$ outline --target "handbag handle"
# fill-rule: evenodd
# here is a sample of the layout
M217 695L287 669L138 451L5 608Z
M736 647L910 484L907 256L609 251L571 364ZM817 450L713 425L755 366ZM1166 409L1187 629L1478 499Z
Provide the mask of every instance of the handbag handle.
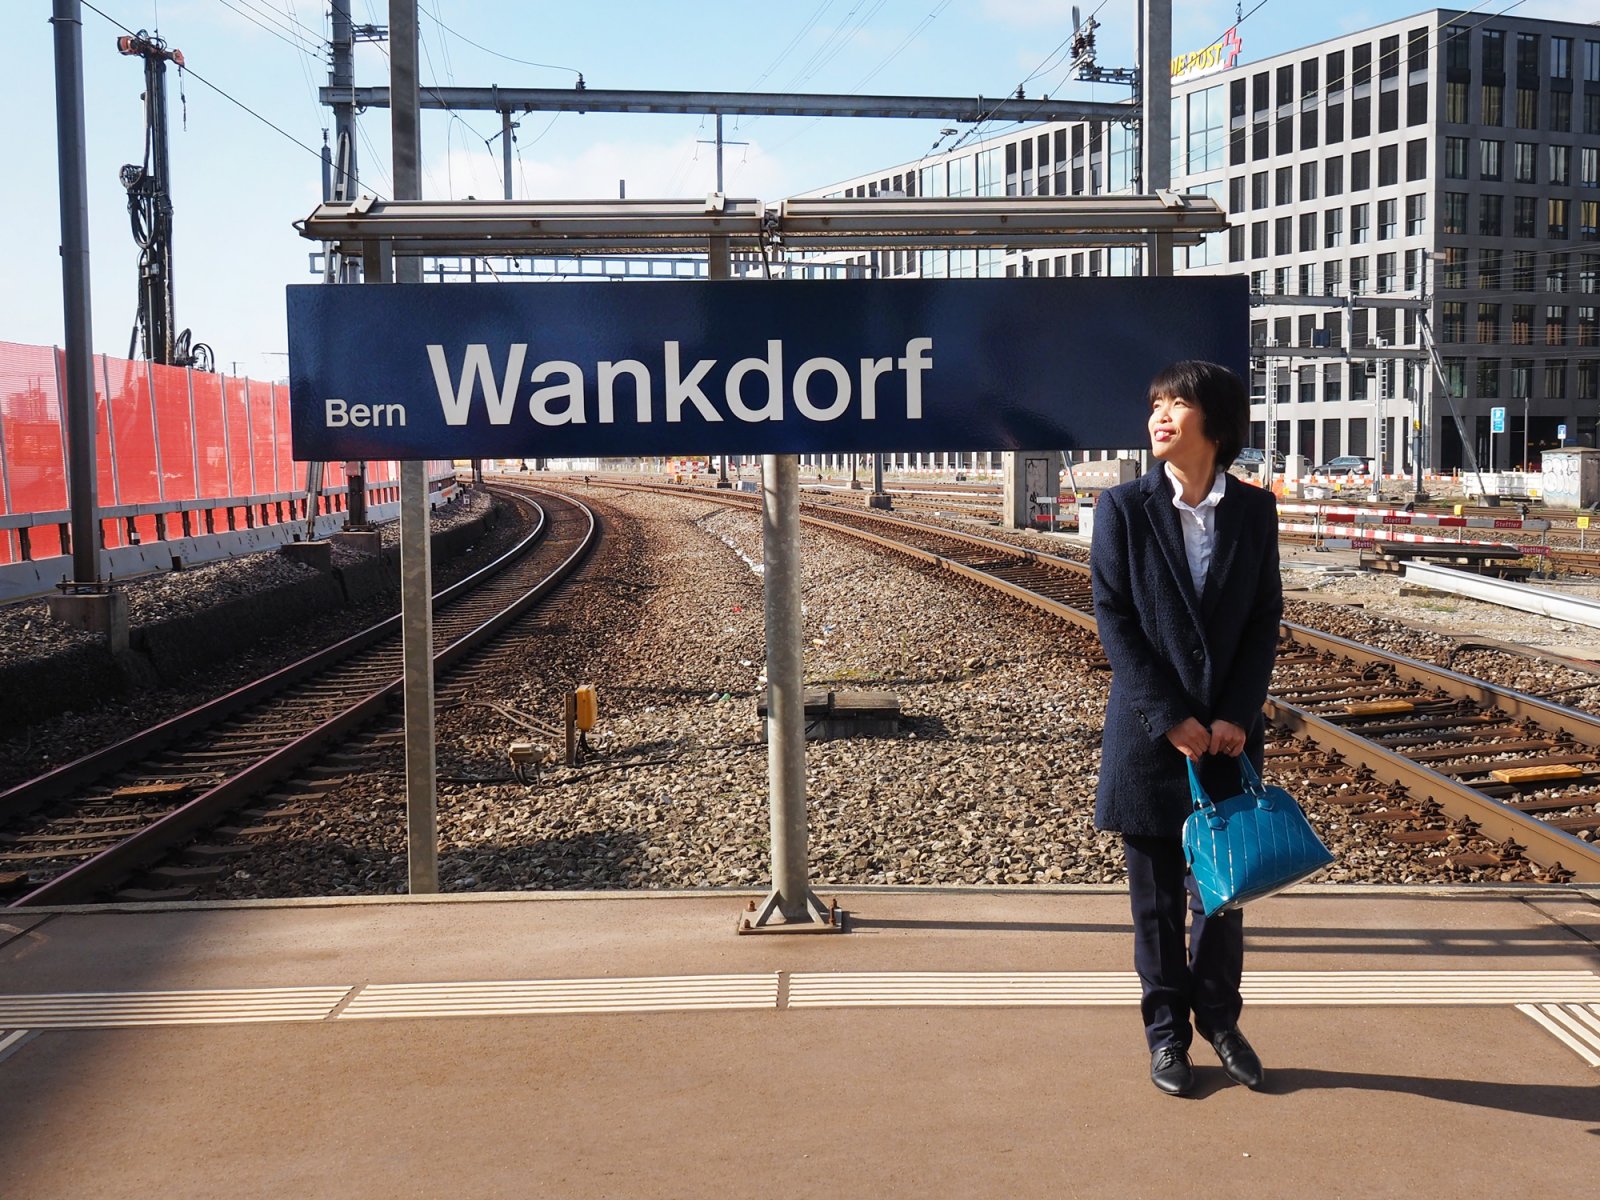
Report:
M1276 800L1266 789L1260 776L1246 753L1241 752L1237 757L1243 790L1255 797L1259 808L1270 811L1276 806ZM1208 813L1210 822L1214 828L1226 822L1216 814L1214 803L1199 781L1193 760L1185 756L1185 761L1194 811Z

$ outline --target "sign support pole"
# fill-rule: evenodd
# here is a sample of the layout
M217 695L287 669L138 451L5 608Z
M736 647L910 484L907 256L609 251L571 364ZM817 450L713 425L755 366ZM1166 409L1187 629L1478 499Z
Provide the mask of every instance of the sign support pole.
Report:
M793 455L762 455L762 502L765 634L767 649L767 729L773 888L752 913L742 914L738 931L841 928L830 923L830 914L809 887L807 817L806 813L803 675L803 630L801 609L798 498L798 458Z
M431 567L427 461L410 459L401 462L401 583L408 868L408 889L411 894L438 893ZM390 0L391 128L396 199L420 199L420 149L417 0ZM409 255L395 257L395 282L421 283L421 259Z

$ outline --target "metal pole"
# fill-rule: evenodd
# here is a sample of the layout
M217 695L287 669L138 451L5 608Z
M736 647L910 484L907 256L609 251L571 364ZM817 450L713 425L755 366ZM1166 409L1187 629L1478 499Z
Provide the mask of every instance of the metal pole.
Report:
M414 894L438 892L436 784L434 739L431 580L427 462L410 459L401 463L401 582L409 891ZM420 150L417 0L389 0L392 172L397 200L420 199ZM421 260L414 256L397 257L394 272L396 283L421 283Z
M786 923L828 923L827 913L809 889L805 778L803 675L803 633L800 592L798 489L798 459L792 455L762 455L762 490L765 632L767 647L767 729L773 888L755 915L744 918L746 927L757 928L779 918Z
M53 24L56 79L56 100L66 372L65 406L68 450L69 504L74 582L81 585L98 583L97 488L92 344L81 15L79 0L53 0Z
M514 195L510 194L510 109L501 109L501 159L502 173L506 178L506 200L515 200Z
M724 192L723 150L724 146L723 135L723 116L719 111L715 118L716 154L716 189L718 193Z
M1141 108L1140 123L1142 191L1149 195L1171 187L1171 0L1141 0L1142 22L1140 53L1140 84ZM1173 274L1171 236L1157 236L1152 247L1149 275L1166 276Z

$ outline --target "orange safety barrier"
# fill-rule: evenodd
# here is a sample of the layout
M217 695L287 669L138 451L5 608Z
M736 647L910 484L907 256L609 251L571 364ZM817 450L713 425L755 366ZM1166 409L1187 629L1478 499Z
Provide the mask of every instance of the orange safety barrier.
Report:
M94 358L97 500L101 510L137 505L157 510L103 515L100 524L104 548L304 520L305 464L292 460L288 385L99 355ZM63 402L65 358L58 348L0 342L0 518L65 513L69 506ZM64 519L34 523L10 522L0 530L0 564L66 554ZM399 500L399 466L393 461L366 463L369 508ZM318 515L347 510L345 463L328 463L324 469ZM430 476L450 471L449 462L430 462ZM282 499L289 492L302 493L296 502Z

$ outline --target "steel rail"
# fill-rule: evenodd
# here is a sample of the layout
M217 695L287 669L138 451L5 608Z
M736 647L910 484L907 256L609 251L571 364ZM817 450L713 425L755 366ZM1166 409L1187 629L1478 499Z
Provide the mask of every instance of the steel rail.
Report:
M400 693L404 680L396 678L238 773L123 840L12 901L8 907L18 908L75 902L107 888L225 815L385 711ZM435 666L447 670L481 647L507 625L544 600L582 562L594 545L599 527L592 510L573 498L562 496L587 522L577 546L549 573L490 618L435 652ZM482 570L438 594L459 595L462 585L483 576ZM551 524L541 511L538 539L542 541ZM526 549L533 540L532 535L518 546ZM495 561L503 568L510 554ZM392 618L381 627L389 627L398 618Z
M1341 749L1347 758L1369 765L1380 777L1386 772L1414 797L1430 799L1451 815L1467 817L1499 840L1512 842L1532 861L1546 869L1568 872L1579 882L1600 883L1600 849L1517 810L1276 697L1269 695L1265 709L1274 720ZM1600 718L1422 662L1285 621L1281 629L1301 645L1393 670L1398 677L1570 732L1591 745L1600 746ZM850 524L802 513L803 522L851 536L970 578L1080 627L1097 632L1093 614L943 555ZM1078 562L939 527L931 532L991 553L1086 577L1089 569ZM898 526L927 536L929 527L876 513L856 517L880 526ZM736 495L696 492L695 497L742 507L750 502ZM683 489L645 485L647 489L683 496Z
M400 618L398 614L250 683L108 746L104 747L0 793L0 820L21 816L88 783L264 700L279 695L301 680L321 672L398 632ZM529 534L503 555L434 595L436 609L479 587L529 551L547 533L547 522L541 509L536 514L536 524Z

